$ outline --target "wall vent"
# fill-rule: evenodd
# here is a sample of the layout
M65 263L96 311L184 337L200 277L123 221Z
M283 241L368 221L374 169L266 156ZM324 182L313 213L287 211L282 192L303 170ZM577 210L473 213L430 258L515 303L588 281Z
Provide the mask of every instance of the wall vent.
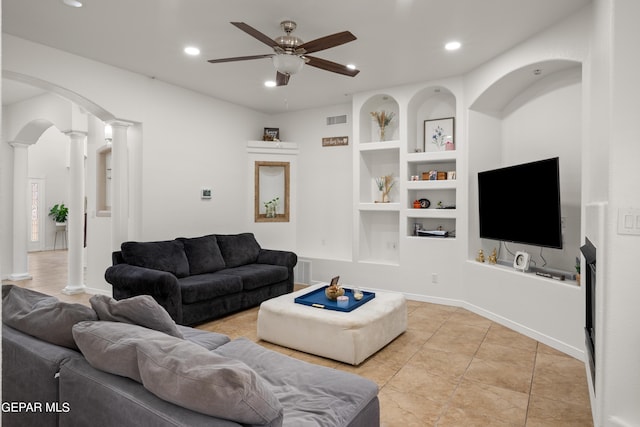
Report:
M339 116L335 116L327 117L326 120L326 124L328 125L343 124L347 123L347 115L341 115Z
M294 283L300 283L304 284L311 285L311 270L312 264L311 260L299 258L297 263L294 269Z

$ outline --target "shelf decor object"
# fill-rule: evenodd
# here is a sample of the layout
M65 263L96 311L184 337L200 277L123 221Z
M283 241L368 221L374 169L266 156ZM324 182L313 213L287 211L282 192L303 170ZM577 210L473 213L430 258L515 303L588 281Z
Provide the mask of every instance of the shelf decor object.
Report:
M428 148L435 146L435 150L430 150L433 151L447 150L447 151L455 149L455 117L450 117L448 118L444 118L424 121L424 150L429 152Z
M374 121L378 124L380 135L380 141L385 141L385 129L391 122L395 116L395 112L388 112L383 110L379 112L372 112L370 113Z
M392 175L386 175L379 177L375 178L376 184L378 189L381 193L381 203L390 203L389 197L389 193L393 187L394 183Z
M280 137L279 128L264 128L263 137L263 141L278 141Z
M271 200L267 202L264 203L266 213L265 214L266 218L276 218L277 213L277 209L279 202L279 197L276 197Z

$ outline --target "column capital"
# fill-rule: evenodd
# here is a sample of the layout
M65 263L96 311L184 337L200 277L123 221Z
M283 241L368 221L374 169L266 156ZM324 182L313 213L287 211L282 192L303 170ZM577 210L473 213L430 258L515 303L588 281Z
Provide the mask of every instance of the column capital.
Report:
M119 119L113 119L111 120L105 122L105 123L112 126L113 127L122 127L127 128L133 125L135 123Z
M71 138L81 138L86 137L88 133L86 131L72 130L66 130L61 132L62 133L70 137Z
M8 143L11 147L18 148L27 148L31 145L33 144L21 141L8 141Z

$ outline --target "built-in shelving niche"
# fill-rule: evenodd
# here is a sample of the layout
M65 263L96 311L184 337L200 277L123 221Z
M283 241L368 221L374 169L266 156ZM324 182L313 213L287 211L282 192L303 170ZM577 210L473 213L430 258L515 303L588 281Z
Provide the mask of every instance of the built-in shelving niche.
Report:
M111 177L112 169L111 165L112 155L112 146L108 144L97 149L96 187L96 216L111 216Z
M442 86L431 86L423 89L415 94L408 103L407 112L406 174L405 181L405 212L403 232L406 237L415 236L416 225L425 230L444 230L451 233L451 239L455 236L458 210L460 206L458 183L461 177L457 175L458 169L458 150L445 151L443 147L434 146L425 134L425 121L448 118L454 118L454 141L457 148L462 147L459 129L459 123L456 119L456 98L450 90ZM445 172L447 179L441 180L426 180L423 174L430 171ZM428 208L414 208L413 202L421 199L427 199L430 204ZM411 179L416 176L418 180Z

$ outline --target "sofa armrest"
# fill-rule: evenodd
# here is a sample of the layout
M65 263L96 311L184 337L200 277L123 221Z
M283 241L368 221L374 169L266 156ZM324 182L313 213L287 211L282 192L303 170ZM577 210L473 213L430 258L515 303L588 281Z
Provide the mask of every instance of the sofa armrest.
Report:
M256 263L263 264L279 265L284 266L291 270L294 268L297 263L297 256L295 253L288 251L275 250L267 249L260 249Z
M177 278L172 274L167 272L140 267L127 264L119 264L108 267L105 273L105 280L113 286L113 297L118 300L140 295L151 295L161 306L165 308L174 321L180 325L182 322L182 304L180 287Z

